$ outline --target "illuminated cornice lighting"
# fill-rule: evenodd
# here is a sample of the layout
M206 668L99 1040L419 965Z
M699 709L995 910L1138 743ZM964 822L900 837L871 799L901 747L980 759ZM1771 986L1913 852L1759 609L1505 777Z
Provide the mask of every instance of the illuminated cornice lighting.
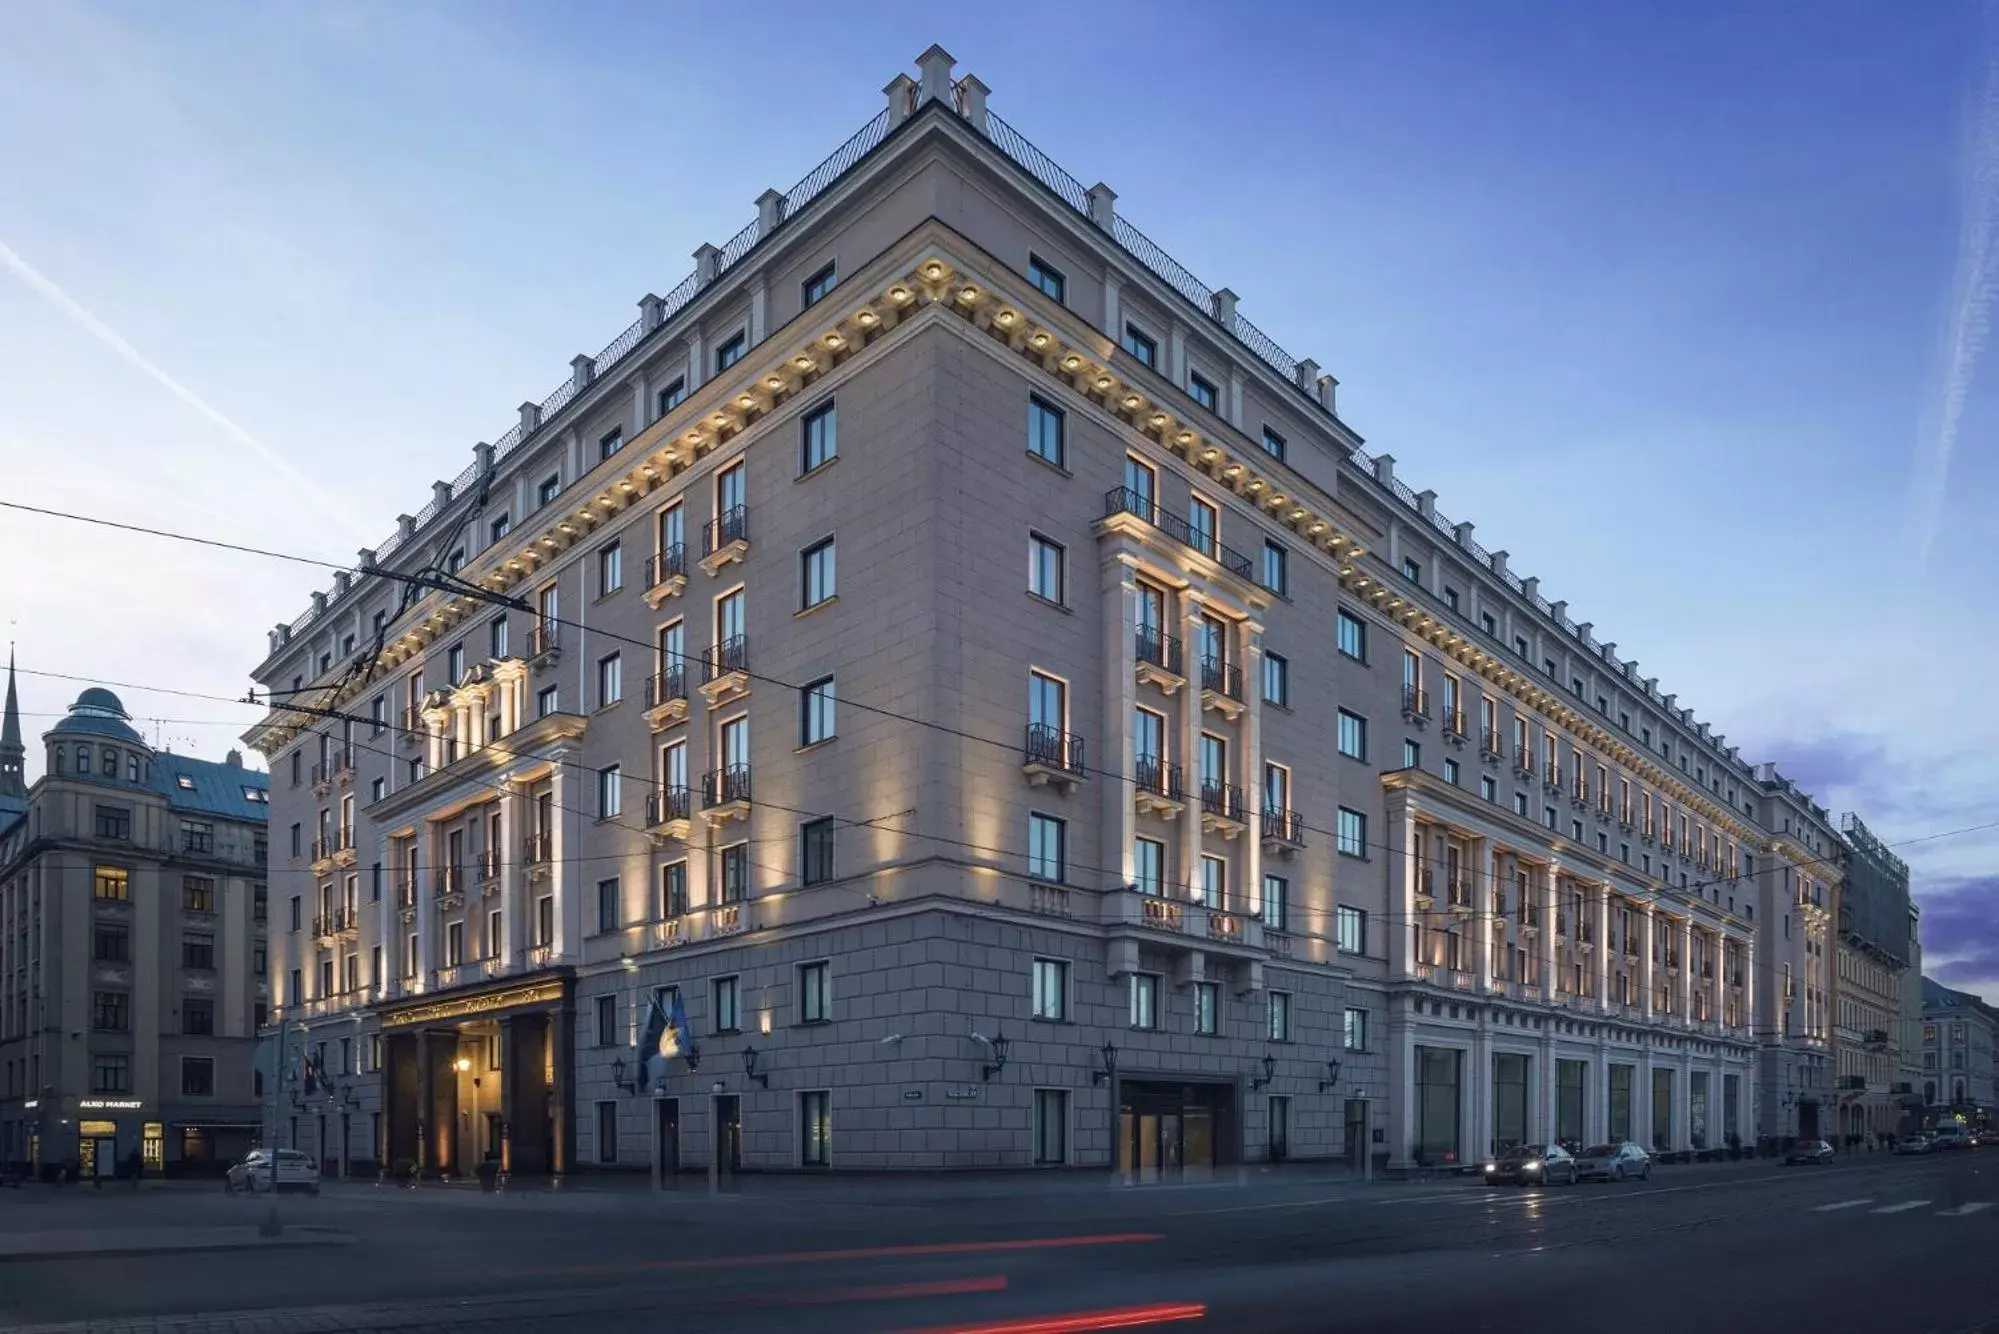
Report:
M945 271L944 264L932 259L924 268L925 276L934 281L943 278Z
M1032 336L1030 341L1032 346L1038 349L1045 349L1051 340L1049 334L1038 332Z
M888 294L891 300L899 304L905 303L912 299L913 294L910 290L901 284L897 284L890 289Z
M1064 370L1073 371L1077 369L1081 364L1081 358L1072 354L1063 358L1061 365Z
M876 323L879 317L871 310L863 309L857 316L857 322L865 327L870 327Z
M1016 317L1014 312L1010 310L1002 310L995 315L995 323L1004 328L1012 325Z

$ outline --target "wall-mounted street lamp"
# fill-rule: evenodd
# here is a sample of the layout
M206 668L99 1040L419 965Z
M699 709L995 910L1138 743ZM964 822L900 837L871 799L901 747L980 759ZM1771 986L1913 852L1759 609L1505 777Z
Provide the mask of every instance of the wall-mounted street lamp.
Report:
M1261 1079L1252 1079L1250 1086L1252 1090L1260 1089L1270 1084L1274 1078L1274 1072L1276 1063L1274 1054L1267 1050L1262 1062L1264 1073Z
M1329 1091L1336 1086L1342 1062L1334 1057L1326 1062L1327 1070L1327 1076L1318 1083L1318 1091L1322 1093Z
M613 1086L622 1091L635 1096L640 1092L639 1083L641 1066L633 1071L632 1076L628 1083L626 1076L626 1061L621 1056L612 1062Z
M769 1089L769 1073L758 1073L757 1068L759 1054L754 1045L744 1047L742 1055L746 1080L757 1082L762 1088Z
M1092 1084L1102 1084L1114 1079L1116 1071L1117 1049L1113 1043L1107 1040L1101 1049L1101 1067L1092 1071Z
M993 1062L982 1066L982 1080L987 1081L1005 1068L1010 1043L1001 1030L990 1042L990 1047L993 1057Z

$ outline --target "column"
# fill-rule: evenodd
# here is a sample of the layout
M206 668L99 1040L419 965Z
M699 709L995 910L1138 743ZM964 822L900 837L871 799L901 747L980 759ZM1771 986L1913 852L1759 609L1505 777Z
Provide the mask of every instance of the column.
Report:
M707 380L705 350L701 330L698 323L688 329L687 338L687 389L690 394Z
M583 855L581 782L574 772L579 753L568 748L555 752L552 777L551 884L555 900L554 931L551 954L554 959L566 959L580 952L582 940L582 896L579 887L583 880L583 869L575 860Z
M1103 285L1104 305L1102 330L1114 345L1122 343L1120 300L1121 277L1114 272L1108 272L1105 277Z
M412 990L421 991L427 989L435 964L434 959L433 920L435 916L434 896L427 890L426 878L434 878L435 868L442 866L442 852L438 845L440 834L438 826L425 819L414 836L420 851L418 865L413 874L414 919L418 941L417 968Z
M1234 633L1238 635L1242 646L1240 659L1243 669L1245 710L1241 735L1243 758L1245 799L1250 829L1243 839L1242 866L1243 879L1242 902L1260 911L1262 902L1261 839L1261 814L1263 806L1263 764L1261 748L1261 626L1254 622L1244 622Z
M1541 983L1541 997L1544 1002L1552 1002L1555 985L1557 883L1561 869L1559 861L1551 860L1543 869L1543 876L1537 890L1540 900L1541 928L1536 945L1540 955Z
M1389 926L1390 938L1394 943L1390 956L1391 976L1404 980L1414 975L1416 930L1414 896L1418 870L1415 836L1414 803L1406 789L1391 789L1387 796L1385 813L1388 827L1384 832L1389 876L1388 908L1393 920Z
M1169 324L1166 352L1166 377L1177 387L1186 389L1189 385L1185 330L1177 320Z
M1605 881L1594 888L1595 909L1593 966L1595 974L1596 1008L1600 1013L1608 1013L1610 1005L1609 979L1611 970L1610 925L1610 885Z
M1653 1113L1652 1094L1653 1068L1649 1034L1647 1046L1640 1055L1634 1071L1634 1087L1632 1093L1632 1139L1649 1152L1653 1150Z
M417 1125L416 1167L419 1177L428 1172L433 1165L430 1148L437 1134L435 1097L435 1072L430 1034L419 1028L414 1035L417 1058L417 1090L415 1102Z
M1539 1049L1534 1062L1535 1068L1531 1073L1532 1094L1535 1104L1535 1113L1539 1118L1539 1139L1551 1142L1557 1138L1555 1045L1552 1026L1543 1029L1538 1045Z
M1681 919L1679 926L1679 952L1681 971L1679 977L1677 1002L1682 1023L1690 1021L1692 1016L1691 1000L1694 972L1692 950L1693 932L1691 916Z
M1656 923L1654 906L1646 903L1639 911L1639 919L1642 923L1642 935L1638 974L1638 984L1643 1015L1649 1023L1653 1018L1655 1011L1655 965L1654 960ZM1649 1148L1649 1139L1643 1141Z
M552 1012L550 1040L553 1046L551 1104L554 1123L552 1135L554 1158L551 1169L557 1176L570 1171L574 1160L575 1134L574 1099L574 1058L575 1016L572 1001L566 997Z
M1488 1020L1482 1017L1473 1037L1465 1080L1471 1091L1472 1107L1467 1123L1469 1140L1465 1150L1467 1162L1476 1160L1481 1163L1492 1154L1494 1141L1494 1103L1496 1087L1493 1076L1493 1055Z
M1197 649L1201 604L1196 595L1188 594L1184 599L1181 621L1183 660L1187 683L1180 691L1182 735L1181 754L1186 757L1189 794L1189 810L1182 818L1180 861L1178 872L1179 898L1191 897L1198 878L1202 845L1202 826L1200 800L1202 777L1197 769L1202 727L1202 710L1200 686L1200 666ZM1226 782L1227 772L1218 776L1220 782Z
M1683 1052L1678 1058L1674 1092L1675 1149L1691 1148L1691 1057Z
M499 848L502 886L500 898L502 921L501 935L494 950L501 966L514 966L521 962L526 939L521 927L526 909L524 902L526 836L525 819L527 798L519 783L509 778L502 781L500 801L501 831Z
M1476 929L1474 933L1475 967L1477 986L1480 993L1489 993L1493 988L1492 960L1495 929L1494 910L1497 887L1495 850L1493 840L1488 837L1479 841L1478 864L1472 896Z
M629 383L632 397L631 402L631 419L630 436L635 437L650 424L648 386L645 374L641 369Z
M369 983L372 999L380 999L392 993L391 980L399 977L400 916L396 890L397 872L391 857L392 841L386 832L378 837L378 860L385 882L384 891L376 907L377 926L374 941L381 946L383 966L389 977L370 976Z
M1137 826L1134 802L1135 767L1130 732L1137 697L1135 643L1138 593L1130 567L1120 555L1106 560L1100 569L1104 605L1112 612L1106 618L1104 751L1095 758L1096 765L1116 777L1102 785L1104 829L1114 848L1102 856L1105 863L1120 867L1120 885L1130 885L1136 878L1134 847Z

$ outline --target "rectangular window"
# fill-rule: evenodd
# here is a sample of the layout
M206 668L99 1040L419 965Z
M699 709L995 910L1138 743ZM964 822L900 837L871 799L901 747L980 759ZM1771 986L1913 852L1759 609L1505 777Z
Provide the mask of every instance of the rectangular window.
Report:
M719 853L719 871L721 883L721 901L725 903L741 902L746 896L747 888L748 862L747 845L738 843L721 849Z
M559 497L562 487L560 473L550 475L543 480L537 491L538 505L544 506L553 502Z
M1346 1051L1367 1052L1367 1010L1347 1006L1343 1013L1343 1046Z
M1197 373L1189 373L1189 394L1198 405L1211 412L1218 411L1218 393L1216 386Z
M125 1054L95 1053L91 1059L91 1092L103 1094L125 1094L130 1092L131 1085L130 1056Z
M510 516L503 512L489 522L489 543L498 543L506 536L510 529Z
M1291 994L1280 991L1268 992L1269 1011L1268 1039L1273 1042L1289 1042L1291 1035Z
M1266 540L1263 550L1261 582L1266 589L1281 596L1288 596L1288 550L1277 543Z
M182 962L183 968L191 970L212 971L215 966L215 948L213 935L206 933L187 933L183 935Z
M821 1023L830 1021L830 964L825 960L801 964L798 969L799 1019L801 1023Z
M803 550L800 559L801 581L801 609L810 609L830 600L837 594L835 538L829 537Z
M1482 631L1489 637L1497 639L1497 624L1493 613L1481 611L1479 619Z
M836 405L830 402L817 408L803 418L801 430L801 473L809 473L835 459L838 453Z
M597 885L597 929L600 933L616 931L620 925L620 882L617 877L600 880Z
M800 1160L803 1167L822 1168L830 1166L830 1092L823 1090L810 1090L799 1093Z
M1032 1017L1040 1020L1061 1022L1068 1019L1067 999L1069 968L1067 961L1037 957L1032 963Z
M1030 254L1028 266L1028 274L1031 284L1046 295L1058 302L1065 301L1066 279L1064 274L1038 257Z
M211 913L215 911L215 882L211 877L187 876L183 878L183 909L190 912Z
M739 979L734 975L716 978L712 985L713 1013L713 1026L717 1033L740 1031L740 996Z
M619 765L611 765L599 770L597 776L598 819L608 819L619 816L622 810L621 769Z
M613 653L600 659L598 665L598 703L600 708L608 707L622 701L622 689L621 654Z
M687 395L685 377L678 377L660 390L657 396L657 414L662 417L683 402Z
M95 833L97 838L120 841L129 841L131 818L129 808L98 805L95 809Z
M1402 769L1414 769L1420 767L1420 761L1421 751L1420 744L1412 740L1405 739L1403 746L1402 763Z
M1028 453L1059 468L1066 467L1065 416L1062 411L1038 396L1030 396L1028 418Z
M1261 443L1266 452L1281 463L1286 457L1286 438L1266 425L1262 428Z
M801 744L807 746L830 740L836 735L836 698L834 677L827 677L805 685L801 691Z
M1366 816L1362 813L1343 807L1337 811L1337 848L1340 854L1365 858L1368 854L1366 827Z
M1161 841L1143 837L1134 840L1134 864L1135 886L1139 893L1159 896L1163 889L1165 846Z
M1148 1030L1156 1028L1158 1023L1159 976L1151 974L1133 973L1128 975L1129 989L1128 1019L1130 1028Z
M1190 498L1188 518L1189 537L1188 542L1194 549L1212 558L1216 555L1219 539L1219 512L1216 506L1196 494Z
M536 718L546 717L559 711L559 688L554 684L538 690L536 697ZM413 760L413 767L417 762Z
M1202 855L1200 862L1200 901L1214 911L1223 909L1227 901L1227 862L1224 858L1212 855Z
M595 1045L602 1047L619 1045L616 1020L617 1010L617 997L613 995L602 995L595 999Z
M827 882L834 878L834 817L827 816L804 822L800 827L800 863L801 883L809 885Z
M1401 571L1406 580L1412 583L1421 584L1422 568L1419 562L1410 557L1405 557L1401 564Z
M1287 878L1272 874L1265 874L1263 878L1262 911L1264 923L1267 929L1281 932L1289 930L1289 883Z
M614 456L622 447L622 433L620 429L615 429L600 438L600 462L608 460Z
M1443 765L1443 775L1446 782L1456 786L1460 783L1461 772L1459 762L1453 759L1446 759Z
M1483 799L1489 802L1496 801L1497 787L1495 779L1489 775L1482 775L1480 781L1480 794Z
M1062 545L1038 534L1030 533L1029 592L1060 606L1065 603L1065 550Z
M596 1102L596 1153L598 1163L612 1164L618 1161L618 1103L614 1100Z
M1367 627L1365 621L1343 610L1337 616L1337 647L1340 654L1363 663L1367 660Z
M93 928L93 960L107 962L128 962L130 958L130 939L128 930L121 926L100 925Z
M1446 584L1443 591L1445 601L1448 607L1455 612L1460 609L1460 600L1458 590Z
M1157 366L1157 345L1155 340L1141 331L1134 325L1127 323L1124 330L1122 345L1125 351L1144 366L1151 368Z
M614 543L600 549L597 554L599 597L608 596L622 589L622 568L621 545Z
M214 1002L209 999L184 998L182 1002L182 1034L196 1036L212 1036L214 1032Z
M1064 882L1066 867L1066 822L1059 818L1035 812L1029 815L1028 872L1031 877L1056 884Z
M801 309L809 308L828 295L836 284L836 263L830 262L804 280L801 286Z
M93 993L92 1026L95 1030L111 1032L124 1032L130 1029L130 995L124 992L100 991Z
M1365 718L1343 709L1338 711L1337 746L1340 754L1363 761L1367 759L1367 723Z
M685 915L688 908L688 887L687 864L684 860L670 863L661 867L660 880L661 903L660 910L662 917L670 919Z
M726 371L741 360L746 351L746 333L739 332L718 346L713 356L717 374Z
M181 1091L183 1096L198 1097L214 1097L214 1059L207 1057L183 1057L181 1063Z
M1212 982L1199 982L1194 984L1192 997L1194 1018L1194 1032L1199 1035L1215 1035L1218 1031L1219 985Z
M1280 655L1266 651L1263 656L1262 697L1264 702L1282 707L1288 707L1288 660Z
M1034 1093L1032 1130L1034 1150L1033 1160L1036 1165L1059 1166L1066 1164L1068 1117L1068 1092L1060 1089L1036 1089Z

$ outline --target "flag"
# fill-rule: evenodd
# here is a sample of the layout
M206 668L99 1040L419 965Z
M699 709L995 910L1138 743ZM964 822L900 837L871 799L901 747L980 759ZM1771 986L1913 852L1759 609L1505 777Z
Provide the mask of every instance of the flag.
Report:
M666 1078L666 1061L686 1055L691 1045L688 1023L679 989L675 987L655 988L651 998L647 1025L639 1050L642 1083Z

